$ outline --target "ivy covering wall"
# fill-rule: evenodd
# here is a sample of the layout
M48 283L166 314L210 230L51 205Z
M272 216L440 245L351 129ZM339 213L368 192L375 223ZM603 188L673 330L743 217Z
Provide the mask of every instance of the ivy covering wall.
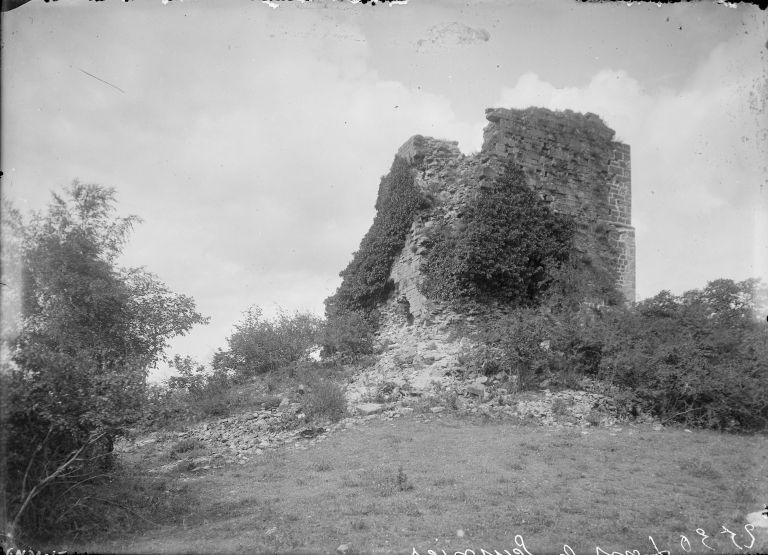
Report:
M500 177L488 185L484 185L469 203L460 222L444 222L438 225L432 235L432 245L421 268L424 279L421 291L429 298L457 303L495 301L516 306L534 306L552 284L554 272L568 260L572 249L575 227L573 217L552 212L545 201L527 186L524 172L516 165L508 164Z
M344 279L336 293L325 301L327 315L330 319L335 314L346 311L354 311L369 315L379 304L385 300L393 285L390 279L390 269L402 248L417 211L427 203L414 185L414 170L406 160L398 156L394 161L389 173L381 179L376 205L377 212L371 227L362 240L349 265L339 275Z

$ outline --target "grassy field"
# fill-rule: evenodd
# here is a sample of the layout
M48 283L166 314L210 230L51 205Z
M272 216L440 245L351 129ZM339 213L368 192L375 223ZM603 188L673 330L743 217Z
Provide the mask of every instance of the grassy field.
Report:
M366 421L306 449L282 449L268 452L243 466L234 465L201 474L181 474L173 478L184 486L191 499L179 526L162 525L141 534L66 547L79 550L138 553L219 552L334 552L340 544L349 544L351 553L384 552L452 553L469 548L527 553L567 553L566 544L576 553L595 553L598 546L605 551L655 553L650 535L659 549L677 552L740 553L722 526L734 532L737 545L749 545L751 540L744 527L744 515L761 507L768 499L767 464L768 438L626 426L620 429L559 429L495 422L471 421L439 416ZM768 549L768 538L756 534L752 552ZM704 530L714 551L706 550L696 529Z

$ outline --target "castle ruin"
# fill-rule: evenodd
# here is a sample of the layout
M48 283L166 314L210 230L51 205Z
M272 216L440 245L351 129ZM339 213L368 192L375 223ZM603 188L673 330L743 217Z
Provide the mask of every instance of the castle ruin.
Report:
M395 155L406 160L416 173L415 185L421 194L435 200L430 207L417 213L399 255L392 266L390 276L395 288L380 310L379 342L393 345L381 356L375 370L382 378L395 367L409 366L426 380L449 373L457 367L460 345L450 338L449 326L459 320L473 319L457 315L446 305L428 298L420 291L421 277L420 268L428 248L429 231L436 223L461 220L468 199L479 188L495 179L507 162L512 161L524 169L530 187L556 211L573 216L576 222L575 251L578 256L597 258L616 275L618 287L628 302L635 301L635 238L631 220L631 167L629 146L615 140L615 134L597 115L535 108L522 109L487 109L483 148L474 155L463 155L455 142L416 135L405 142Z
M485 114L490 124L485 128L483 147L477 155L465 156L459 151L457 143L419 136L411 137L396 154L409 161L417 170L416 186L424 193L436 195L439 202L433 213L449 220L461 216L461 210L471 192L496 176L505 162L511 159L524 169L531 187L557 211L574 216L577 224L576 250L604 258L616 274L619 288L628 302L635 301L635 260L634 229L631 225L631 167L629 146L614 140L614 132L594 114L580 114L570 111L558 112L537 108L523 110L489 109ZM419 291L419 269L426 232L435 218L417 217L401 254L393 266L392 277L398 293L406 298L416 319L425 316L431 304Z

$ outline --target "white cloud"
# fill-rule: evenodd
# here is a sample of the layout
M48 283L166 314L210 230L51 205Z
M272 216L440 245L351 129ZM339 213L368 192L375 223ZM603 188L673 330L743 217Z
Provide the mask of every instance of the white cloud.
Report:
M194 3L164 6L136 3L129 8L96 10L87 2L80 2L81 9L31 3L3 18L3 32L14 39L3 44L3 192L23 207L41 207L49 191L76 178L119 188L120 211L144 217L126 254L126 263L147 265L174 289L194 296L212 324L194 331L179 348L202 358L222 341L248 304L319 310L371 222L377 186L401 143L416 133L457 140L465 153L480 148L482 123L461 121L454 110L459 89L436 79L405 85L409 72L387 70L386 57L416 55L414 51L388 50L384 41L373 54L365 33L340 11L318 9L270 10L255 2L250 8ZM528 73L502 95L498 105L545 105L593 111L605 117L632 146L641 281L646 289L666 284L665 273L680 273L672 281L685 284L693 268L710 278L694 257L720 257L740 273L745 265L734 257L730 242L742 239L754 221L755 136L741 137L755 118L741 109L750 94L759 103L754 57L727 44L715 51L685 90L648 92L627 72L604 70L582 88L557 88ZM497 39L463 48L461 33L447 34L456 58L472 49L488 52ZM120 87L125 95L82 73L81 68ZM433 58L451 73L454 59ZM745 258L762 251L750 241ZM377 59L382 75L371 69Z
M663 288L678 290L703 286L706 281L720 277L768 276L768 269L748 253L756 242L766 241L756 235L754 211L768 208L761 188L766 176L763 157L768 145L765 140L765 112L755 112L753 100L765 85L765 71L755 53L761 46L759 37L748 40L739 40L719 45L682 90L648 90L624 71L608 69L598 72L585 87L556 87L531 72L523 75L514 86L503 90L498 105L513 107L539 106L597 113L617 132L617 139L629 143L632 149L633 219L637 229L638 292L640 297L648 296Z

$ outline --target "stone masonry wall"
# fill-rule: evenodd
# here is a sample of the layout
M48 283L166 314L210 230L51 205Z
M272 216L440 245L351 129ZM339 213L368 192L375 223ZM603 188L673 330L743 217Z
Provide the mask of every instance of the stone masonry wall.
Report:
M494 178L506 159L512 159L524 168L532 186L546 200L550 201L554 210L574 215L577 219L576 248L582 252L601 257L607 266L616 270L619 285L628 301L633 302L635 298L634 255L634 230L631 226L631 171L629 146L614 140L614 133L595 113L579 114L571 111L559 112L536 108L523 110L488 109L485 116L490 122L484 132L484 144L479 156L484 165L483 178Z
M407 237L405 245L400 255L393 265L391 276L396 285L396 298L402 306L407 302L409 312L415 317L422 319L441 309L437 304L427 299L419 290L421 257L425 250L423 243L429 230L438 218L450 220L457 218L477 184L476 163L473 157L464 156L458 148L457 143L437 140L420 136L415 136L408 140L398 151L397 155L403 157L417 168L415 184L421 194L432 198L435 204L434 211L430 214L420 214L415 220Z
M418 319L428 318L430 314L442 312L443 307L425 298L419 290L421 257L427 232L435 221L446 221L460 227L464 207L469 199L485 181L495 178L507 160L512 159L525 170L531 187L550 203L553 210L574 215L577 222L576 248L584 255L601 258L604 265L615 270L619 286L630 303L635 297L634 229L631 225L631 168L629 146L614 140L614 132L595 114L578 114L571 111L559 112L536 108L523 110L490 109L485 113L489 123L484 132L484 144L479 154L463 156L456 143L417 135L407 141L396 153L416 168L416 185L420 192L432 200L432 208L416 217L401 253L393 266L391 274L396 286L394 299L405 312Z
M609 212L606 218L612 225L615 233L615 247L617 254L616 266L618 274L619 286L625 297L630 301L634 301L635 297L635 232L631 224L631 171L630 146L615 142L614 159L610 164L610 169L612 177L609 190Z

